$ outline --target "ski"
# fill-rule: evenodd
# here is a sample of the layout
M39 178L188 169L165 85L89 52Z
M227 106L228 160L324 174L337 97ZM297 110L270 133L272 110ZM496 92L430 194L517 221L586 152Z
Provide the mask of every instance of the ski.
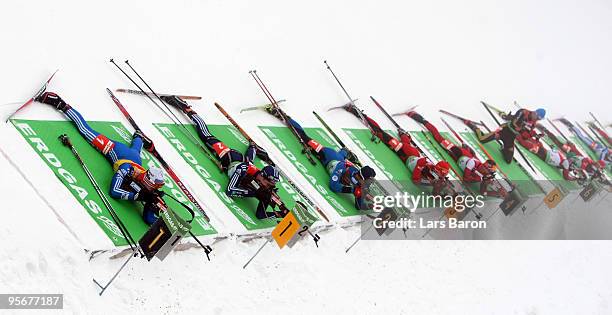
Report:
M569 143L571 143L571 142L567 136L562 132L561 131L554 122L549 119L547 119L547 120L552 127Z
M280 174L289 184L309 205L312 208L328 222L329 222L329 219L325 213L299 188L283 170L279 168L275 162L270 159L265 162L276 167ZM216 107L226 118L243 136L248 141L258 146L255 142L249 135L231 116L219 103L215 102L214 104Z
M146 92L137 90L120 88L119 89L115 89L115 92L118 92L132 94L145 96L144 95L154 96L154 94L150 92ZM199 96L185 95L168 94L160 93L159 96L171 96L173 95L178 97L184 100L200 100L203 98Z
M359 99L354 99L356 100L352 100L352 101L339 106L333 106L328 108L327 110L328 112L334 110L339 109L343 109L345 106L350 105L355 105L354 102L355 102Z
M588 124L587 125L590 130L599 138L604 140L606 141L601 143L603 144L607 144L607 146L608 146L612 145L612 140L606 132L598 127L595 122L591 121L586 123Z
M151 88L135 70L129 63L127 60L125 62L146 86L150 90L152 95L156 96L161 103L164 107L160 105L153 99L151 95L145 93L145 92L120 66L115 63L113 59L110 59L110 62L127 78L161 111L174 123L179 127L180 132L188 138L192 143L200 148L204 152L208 159L216 165L221 172L223 172L223 168L221 164L212 154L210 150L206 147L193 135L170 109L166 103L162 101L158 94L155 93Z
M505 114L505 112L499 108L489 104L483 101L481 101L481 104L486 107L490 109L491 110L495 111L501 117L502 114ZM518 103L515 103L516 106L518 106Z
M406 112L390 115L382 105L372 96L370 96L370 98L373 102L383 113L394 125L398 130L403 130L393 117L394 116L396 116L406 114L411 111L415 109L418 105L410 107Z
M260 105L249 107L244 108L240 110L240 113L256 110L265 110L267 107L272 105L271 103L267 103L267 104ZM285 99L280 99L282 100L278 100L277 103L280 104L286 101Z
M5 123L8 123L9 120L20 111L35 101L36 98L45 92L49 84L55 75L59 70L58 68L46 81L38 91L29 99L18 108L11 114L6 118Z
M250 70L249 73L256 82L261 90L269 101L272 107L277 110L281 117L281 119L294 135L302 146L302 153L306 155L307 158L312 165L316 165L316 162L312 155L312 149L304 142L295 129L288 121L288 117L280 107L278 102L273 96L267 87L263 82L259 76L256 70Z
M589 126L589 130L591 130L592 134L587 131L581 124L576 121L575 123L585 134L586 135L590 137L593 137L594 134L594 139L596 139L602 144L600 145L605 145L606 143L606 141L600 137L598 133L596 132Z
M392 114L391 116L397 117L398 116L406 115L418 107L418 105L414 105L414 106L409 107L406 111Z
M603 125L592 112L589 112L590 115L595 121L602 129L606 129L605 128Z
M484 126L484 124L480 122L473 121L460 116L449 112L445 110L440 110L438 111L449 116L457 119L463 122L464 123L468 122L478 126Z
M162 157L157 150L153 144L151 149L149 152L157 159L164 169L168 174L177 184L179 188L194 205L207 222L210 222L210 219L203 208L198 202L193 195L187 188L167 162ZM134 129L142 133L142 130L133 119L128 111L116 97L109 88L105 89L115 104ZM149 137L143 134L146 137L151 141Z
M312 111L313 115L317 118L322 125L337 143L340 147L347 151L348 155L353 157L354 159L353 163L360 167L363 165L356 155L353 153L339 137L323 119L316 111Z

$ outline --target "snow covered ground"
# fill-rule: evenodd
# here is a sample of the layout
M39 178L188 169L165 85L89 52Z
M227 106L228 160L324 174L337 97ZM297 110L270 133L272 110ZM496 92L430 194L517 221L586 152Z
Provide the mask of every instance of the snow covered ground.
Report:
M583 121L591 110L609 123L608 103L612 95L611 27L612 7L609 1L440 1L434 2L400 1L386 2L356 1L261 2L241 1L109 1L92 3L60 1L24 1L5 3L0 13L2 51L0 83L3 88L0 104L27 99L49 72L61 68L51 87L90 119L123 121L108 99L104 88L132 87L108 62L108 58L129 59L158 91L202 95L204 100L193 105L209 122L224 122L211 103L219 100L258 139L264 139L255 126L275 122L261 113L238 115L238 108L266 101L246 72L256 67L278 98L287 98L286 110L309 126L316 123L309 111L343 103L345 98L321 62L327 58L351 93L374 118L385 121L366 100L372 94L395 112L415 103L425 115L436 117L438 108L458 111L468 116L485 117L478 100L509 107L513 99L529 106L545 106L552 117L561 115ZM175 252L163 263L134 260L103 297L98 296L92 277L105 281L123 262L103 256L90 261L84 251L92 242L77 240L9 162L0 154L2 208L0 272L0 293L65 293L65 310L76 314L127 313L300 313L377 314L381 313L430 314L444 313L503 314L611 314L611 275L605 271L612 260L606 241L420 241L362 242L345 255L344 250L359 234L359 228L337 229L321 233L320 249L306 241L282 252L269 245L245 271L242 266L263 240L245 243L228 240L216 243L212 262L206 262L200 249ZM198 178L152 127L151 122L167 122L143 97L120 96L147 133L155 134L160 151L174 161L179 174L206 196ZM0 125L0 148L20 155L12 157L27 171L38 170L42 166L11 125ZM30 179L61 214L77 209L74 200L47 192L62 188L51 173L41 172ZM568 235L586 237L579 224L607 232L611 216L577 215L581 209L563 215ZM37 103L20 114L18 118L65 119L57 113ZM328 114L340 126L358 126L354 119L339 113ZM1 105L0 114L3 118L16 105ZM231 231L237 222L226 221L222 227Z

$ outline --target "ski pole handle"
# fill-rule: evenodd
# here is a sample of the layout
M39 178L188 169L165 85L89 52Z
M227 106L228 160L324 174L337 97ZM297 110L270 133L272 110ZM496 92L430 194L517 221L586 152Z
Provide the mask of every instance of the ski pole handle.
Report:
M68 147L72 147L72 144L69 138L66 134L63 134L58 137L58 138L62 143L63 145Z

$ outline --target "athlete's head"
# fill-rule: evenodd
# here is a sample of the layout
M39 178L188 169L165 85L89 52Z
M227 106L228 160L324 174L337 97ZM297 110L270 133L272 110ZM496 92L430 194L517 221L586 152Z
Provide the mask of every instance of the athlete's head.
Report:
M162 169L155 167L151 167L144 173L140 181L148 190L152 191L161 189L165 183L164 178L164 173Z
M535 115L534 116L532 120L540 120L545 118L546 113L545 109L541 108L537 108L534 112L531 113Z
M434 168L434 170L442 177L446 177L444 176L448 175L450 168L450 164L447 162L443 160L437 162Z
M261 171L255 176L257 177L259 182L265 186L265 188L275 187L276 183L280 181L280 175L278 171L275 167L270 165L266 165L266 166L261 169Z
M376 173L374 169L369 166L363 166L363 167L357 170L356 168L354 172L351 173L351 175L350 180L353 185L361 185L364 181L375 177Z

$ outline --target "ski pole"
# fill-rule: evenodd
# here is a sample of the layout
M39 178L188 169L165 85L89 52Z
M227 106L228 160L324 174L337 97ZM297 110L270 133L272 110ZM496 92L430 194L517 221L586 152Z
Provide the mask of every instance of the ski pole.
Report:
M222 171L223 169L219 161L213 157L207 148L205 147L195 138L172 112L162 100L162 103L166 108L172 115L172 116L165 110L148 94L120 67L115 63L113 59L110 59L110 62L118 68L139 90L143 92L148 99L152 101L155 106L164 113L167 117L171 119L173 123L177 124L181 133L189 138L191 142L202 149L210 160Z
M78 161L89 180L92 185L102 201L104 205L109 212L113 220L119 229L122 235L126 240L132 251L136 252L138 250L142 256L140 249L121 220L119 218L116 212L110 203L106 198L102 192L97 182L88 168L85 164L80 155L76 149L71 142L69 138L66 134L61 134L58 138L64 146L68 147Z
M199 246L203 248L207 257L208 261L210 261L210 259L209 254L212 250L211 246L205 245L190 231L189 232L190 236L199 244ZM194 220L195 216L195 214L193 210L187 205L177 199L173 196L169 194L165 194L165 196L167 196L182 206L189 211L192 217L190 220L187 220L188 223L190 223Z
M130 94L140 95L144 96L146 94L150 94L148 93L137 90L129 89L118 88L120 89L115 89L116 92L118 92ZM201 96L183 95L169 94L165 94L161 93L160 96L169 96L173 95L178 97L184 100L201 100L202 98Z
M374 226L375 225L371 224L366 231L362 232L362 234L348 247L345 251L345 253L347 253L361 240L363 236L367 234Z
M569 143L570 143L570 140L565 135L557 126L554 122L547 118L547 122L548 121L550 125L552 125L555 130Z
M316 165L316 162L312 156L311 148L306 144L297 131L293 126L289 123L288 118L280 108L277 101L270 93L267 87L263 82L259 76L256 70L250 70L249 73L258 85L259 87L266 96L270 102L279 112L282 121L287 125L290 130L298 140L298 141L302 146L302 153L306 154L307 158L312 165Z
M191 215L192 216L190 220L187 220L188 223L190 223L194 220L195 216L195 212L187 205L176 198L170 194L165 194L165 196L167 196L179 204L188 211Z
M97 280L93 279L93 281L101 290L98 295L101 296L116 278L124 268L130 261L130 260L137 255L134 251L133 255L132 253L128 258L121 266L118 270L112 277L106 285L102 286Z
M184 125L180 123L180 120L168 106L143 78L141 76L129 62L127 59L123 62L128 65L128 66L137 76L145 85L154 96L159 100L166 110L162 110L168 117L172 116L176 121L179 126L186 132L183 133L187 135L193 140L191 141L195 143L201 147L211 161L216 164L220 171L223 171L223 168L221 164L217 159L213 157L209 149L200 144L193 134L187 130L187 129Z
M352 105L355 106L353 99L348 93L347 91L329 65L326 60L324 60L324 64L326 65L327 70L329 70L332 75L343 91ZM367 121L363 115L358 109L357 112L364 125L366 125L370 131L372 135L371 137L371 141L376 142L377 137L375 132L372 128L367 122Z
M268 243L272 242L272 238L269 239L266 239L266 242L261 245L261 246L255 253L245 264L243 267L244 270L251 262L261 251Z

